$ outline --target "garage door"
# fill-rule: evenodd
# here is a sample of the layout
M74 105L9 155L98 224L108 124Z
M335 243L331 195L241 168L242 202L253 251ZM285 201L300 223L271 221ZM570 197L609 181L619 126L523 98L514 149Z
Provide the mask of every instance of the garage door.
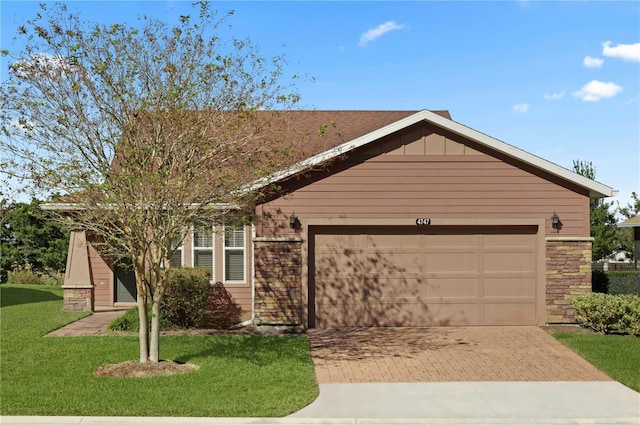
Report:
M393 227L349 226L330 226L310 228L309 268L309 327L344 326L436 326L459 325L536 325L536 262L536 226L491 227L441 226L426 227L412 226Z

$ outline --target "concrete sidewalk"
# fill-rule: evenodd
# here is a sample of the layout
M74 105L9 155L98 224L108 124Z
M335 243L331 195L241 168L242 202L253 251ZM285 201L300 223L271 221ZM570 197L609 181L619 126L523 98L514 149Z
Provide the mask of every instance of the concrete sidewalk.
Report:
M640 394L616 382L475 382L368 384L320 384L320 397L309 406L286 418L197 418L119 417L0 417L1 424L109 425L186 424L236 425L347 424L353 425L412 424L452 425L457 424L482 425L491 424L504 425L527 424L533 425L600 424L640 425Z

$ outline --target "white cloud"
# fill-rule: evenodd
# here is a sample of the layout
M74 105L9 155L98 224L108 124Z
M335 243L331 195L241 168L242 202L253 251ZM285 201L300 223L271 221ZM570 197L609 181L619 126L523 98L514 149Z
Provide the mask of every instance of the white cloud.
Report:
M565 90L556 93L546 94L545 93L544 98L547 100L558 100L563 99L565 95Z
M612 42L607 40L606 42L602 43L603 49L602 54L605 56L619 58L626 60L640 62L640 43L630 44L619 44L616 46L611 46Z
M521 104L517 104L513 106L513 109L516 113L521 114L528 112L529 108L529 104L525 103Z
M361 47L365 47L368 43L375 40L386 33L393 30L400 30L406 27L403 25L399 25L394 21L389 21L382 24L375 28L369 30L361 35L358 45Z
M597 68L601 67L604 61L603 59L591 57L592 56L586 56L583 61L583 65L590 68Z
M597 102L604 98L608 98L613 97L622 91L622 87L612 82L604 82L593 80L583 86L580 90L573 93L573 96L585 101L592 102Z

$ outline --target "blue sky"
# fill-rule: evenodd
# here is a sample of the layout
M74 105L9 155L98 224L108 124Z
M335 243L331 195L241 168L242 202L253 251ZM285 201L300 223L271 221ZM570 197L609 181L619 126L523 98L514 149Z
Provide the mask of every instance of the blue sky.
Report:
M319 109L353 109L396 110L448 109L456 121L569 169L575 159L594 162L597 180L621 192L615 199L626 206L632 191L640 192L640 2L587 1L557 2L506 1L488 2L383 2L270 2L222 2L213 3L218 10L234 9L235 13L229 21L234 36L249 37L267 57L282 53L287 57L291 73L308 73L316 79L299 85L303 107ZM79 11L85 19L107 23L124 22L135 23L138 15L147 14L170 22L191 11L190 1L68 1L70 9ZM39 2L1 0L1 47L10 49L17 24L37 13ZM2 60L2 75L6 75L7 62Z

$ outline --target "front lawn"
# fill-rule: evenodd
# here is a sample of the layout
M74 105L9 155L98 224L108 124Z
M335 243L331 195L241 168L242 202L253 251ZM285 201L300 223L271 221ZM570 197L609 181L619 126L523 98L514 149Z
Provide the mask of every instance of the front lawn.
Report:
M84 315L62 311L62 290L57 287L0 285L1 310L0 341L1 348L0 369L0 415L140 416L263 417L283 416L298 410L314 400L319 395L307 338L296 336L163 336L160 341L161 358L196 364L200 369L186 374L151 378L116 378L94 377L93 372L101 365L138 359L138 339L133 336L45 337L47 333Z
M614 379L635 390L640 392L640 337L616 335L609 335L590 333L554 332L553 336L584 358Z

